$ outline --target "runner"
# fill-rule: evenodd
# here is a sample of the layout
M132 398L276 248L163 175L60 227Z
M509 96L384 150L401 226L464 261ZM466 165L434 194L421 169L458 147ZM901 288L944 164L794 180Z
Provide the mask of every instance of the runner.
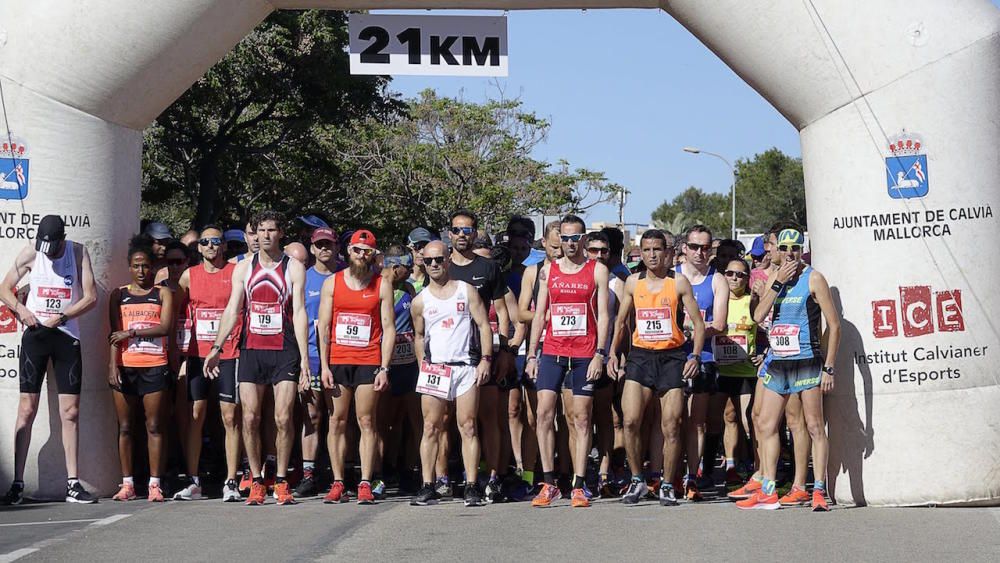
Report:
M260 243L258 233L258 227L255 223L255 219L251 219L246 225L244 233L244 240L247 246L247 252L244 254L240 254L230 259L229 262L233 263L237 263L243 260L251 257L259 252L260 248Z
M188 322L178 332L178 346L186 356L186 403L181 403L187 423L185 455L190 483L174 495L174 500L196 500L202 497L199 469L205 419L207 415L209 398L218 400L225 435L226 481L223 487L223 502L236 502L241 500L236 480L240 457L240 416L237 374L238 348L242 326L237 324L224 342L219 363L219 374L216 378L205 370L205 359L218 335L222 316L232 292L232 279L236 266L225 261L226 244L222 237L222 229L210 224L201 230L197 243L202 262L184 272L178 281L179 291L177 296L183 316Z
M685 497L691 501L703 500L696 481L704 452L713 459L703 465L706 481L710 482L714 458L714 447L705 446L721 433L724 398L721 394L710 403L711 395L717 392L717 369L712 350L702 348L699 374L688 383L691 394L686 428L688 473L685 485ZM676 273L685 275L692 286L702 317L706 323L705 336L706 340L725 333L728 311L729 289L724 277L710 265L713 240L711 231L705 225L695 225L687 230L684 248L686 261L676 267ZM684 329L689 330L692 318L685 317ZM690 341L685 346L686 352L691 353L694 344Z
M801 260L804 237L798 229L784 229L777 236L777 250L782 259L782 265L769 276L767 286L754 313L754 320L759 323L766 319L772 308L774 312L769 331L770 348L765 362L764 383L758 433L761 446L762 487L749 498L736 503L740 509L775 509L781 506L774 489L780 444L777 433L780 418L790 395L796 394L800 396L808 430L814 446L814 487L812 495L813 511L828 511L825 488L828 446L823 409L823 395L832 391L834 384L834 367L840 340L840 318L834 306L828 284L824 276ZM827 333L824 339L821 333L821 319L826 321ZM827 342L825 361L820 341Z
M323 501L327 503L347 502L348 498L344 486L347 420L353 399L360 432L361 481L357 488L358 504L374 504L372 482L378 447L377 422L377 405L380 393L388 387L388 371L395 344L395 334L392 285L382 282L382 277L375 272L376 239L369 230L357 230L352 235L348 246L350 257L349 268L327 279L323 285L317 330L324 392L329 414L328 449L335 479Z
M142 232L150 239L155 260L154 265L154 271L155 277L161 276L161 270L165 269L166 265L166 255L167 245L174 239L169 227L162 223L158 222L150 222Z
M545 483L531 505L545 508L562 496L555 484L554 458L555 436L553 425L558 394L564 387L571 391L572 430L576 433L575 447L572 456L574 474L572 488L572 507L586 507L591 504L584 492L587 461L591 447L592 413L594 386L601 374L606 353L608 329L608 270L603 264L587 260L584 252L585 222L575 215L566 215L561 222L560 229L563 257L542 269L548 282L541 287L531 331L527 372L538 388L538 438ZM546 332L542 357L536 361L543 326Z
M685 384L698 376L704 340L705 328L693 290L686 276L676 276L672 269L672 241L660 230L652 229L644 232L640 240L640 251L646 270L630 276L626 282L616 320L608 367L615 378L625 377L622 401L624 435L631 479L628 489L622 497L622 504L634 505L647 494L648 488L642 473L644 445L641 438L644 415L654 394L660 404L660 425L663 437L663 475L656 493L662 506L673 506L678 503L672 482L682 449L681 432L685 398ZM685 334L678 325L678 319L682 318L680 304L692 324L691 352L685 352ZM628 338L628 322L633 314L635 327L631 337L632 347L623 370L618 356Z
M303 391L309 387L308 340L308 321L304 305L305 267L282 253L280 243L283 233L284 216L277 212L268 210L260 213L255 220L260 250L249 259L238 263L232 276L232 292L222 317L219 331L204 363L205 371L213 378L220 376L220 353L235 327L243 309L243 339L238 368L238 377L243 415L243 437L253 480L246 505L264 504L267 491L263 481L260 431L262 402L267 386L272 386L274 398L274 418L277 429L276 448L277 459L274 495L280 505L295 503L286 478L292 447L295 440L292 422L297 382L299 390Z
M422 263L422 250L426 244L434 240L441 240L438 236L423 227L419 227L412 230L407 237L408 247L412 253L414 264L414 271L408 281L414 288L418 294L427 283L427 275Z
M505 277L509 292L505 297L513 328L508 341L508 352L515 356L514 366L505 374L498 374L497 379L501 394L506 396L506 401L501 400L501 405L507 404L505 451L507 442L515 471L501 482L503 489L499 497L521 500L529 493L531 485L524 482L525 460L525 446L534 447L535 438L531 432L524 433L525 398L522 386L527 349L527 323L521 321L517 312L525 267L524 262L530 254L534 225L529 219L515 216L508 222L507 243L511 266ZM502 458L501 469L506 469L512 463ZM531 457L532 467L538 455L534 453ZM499 334L494 339L495 346L499 347Z
M164 502L160 481L166 455L161 425L164 404L172 375L168 367L167 353L173 331L173 294L168 288L155 285L153 274L154 254L151 248L137 244L142 242L142 237L136 237L130 245L128 256L131 284L114 289L109 298L111 360L108 378L109 386L114 390L113 397L119 426L118 445L123 482L113 500L128 501L136 498L132 469L133 452L132 420L141 399L145 415L149 464L148 502Z
M293 497L300 498L313 496L319 492L315 464L320 441L319 432L322 422L321 416L326 415L326 406L321 379L320 355L317 334L322 287L328 278L343 268L338 258L339 240L334 232L328 228L321 227L314 230L311 237L310 252L315 260L314 265L306 271L305 294L305 306L308 318L309 331L308 340L308 356L310 367L310 388L299 394L304 407L303 428L301 442L303 466L303 476L293 493Z
M450 234L452 250L448 266L450 279L467 282L476 289L483 304L488 309L492 306L496 313L498 328L511 326L505 299L508 289L500 266L490 259L475 254L473 244L477 235L478 218L469 210L459 210L452 213L450 219ZM498 474L501 451L500 391L496 381L491 380L484 384L479 394L478 413L481 430L481 439L487 479L486 493L491 502L496 500L501 488ZM500 331L499 345L495 366L496 373L507 373L514 365L514 356L509 352L508 333ZM475 474L466 476L467 482L473 482L478 478ZM473 332L473 338L478 338L478 334Z
M450 278L449 269L445 264L447 249L441 241L433 241L423 249L423 262L429 277L429 285L414 300L411 310L415 334L415 346L420 372L416 388L421 393L424 427L420 450L422 464L423 486L411 504L421 506L434 503L442 497L435 489L434 469L440 440L446 438L444 415L450 401L456 404L456 418L462 439L462 455L467 479L464 502L467 507L482 505L483 495L475 478L480 457L480 446L477 431L477 412L479 389L489 379L492 348L492 334L483 302L470 284Z
M58 215L46 215L39 224L35 243L26 245L18 254L0 286L0 299L24 326L21 342L19 373L20 397L14 432L15 463L13 484L2 500L3 504L22 504L24 485L23 477L35 418L37 413L43 382L50 360L57 385L62 444L64 449L67 483L66 502L93 503L97 499L84 489L78 478L78 415L82 375L79 318L97 304L97 292L89 254L84 246L66 239L64 222ZM23 304L16 296L17 284L28 276L27 301Z

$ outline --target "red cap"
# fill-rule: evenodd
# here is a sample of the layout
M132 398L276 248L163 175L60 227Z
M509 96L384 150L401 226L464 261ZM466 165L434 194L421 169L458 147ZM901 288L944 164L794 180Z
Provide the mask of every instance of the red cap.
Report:
M350 246L357 246L374 250L376 249L376 240L374 235L370 231L361 229L354 232L350 240Z
M317 228L313 233L311 238L311 242L314 243L323 240L337 242L338 240L335 234L331 229L327 228Z

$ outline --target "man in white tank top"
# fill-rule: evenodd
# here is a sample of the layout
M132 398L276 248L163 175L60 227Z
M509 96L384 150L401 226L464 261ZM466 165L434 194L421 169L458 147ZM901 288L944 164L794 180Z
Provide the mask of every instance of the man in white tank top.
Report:
M483 500L476 478L480 456L480 447L477 433L478 387L489 380L492 357L492 334L486 308L474 287L465 282L450 279L447 264L447 248L439 241L433 241L424 246L422 260L429 278L428 286L412 301L411 312L415 334L415 349L420 371L416 390L422 394L424 430L420 446L423 486L411 504L419 506L435 503L441 497L436 491L434 470L440 441L448 439L444 420L450 401L456 402L456 417L462 440L462 453L468 484L465 491L465 506L479 506Z
M94 503L97 499L84 489L77 478L78 415L82 373L80 334L77 318L90 310L97 303L96 288L89 255L81 244L66 240L64 221L57 215L46 215L40 223L34 245L29 244L19 253L0 285L0 301L12 311L24 326L20 357L20 400L15 429L15 456L14 481L8 493L0 502L7 504L21 504L23 497L23 477L34 419L38 408L43 381L50 359L56 379L67 475L66 502ZM17 284L28 275L27 300L22 304L16 296Z

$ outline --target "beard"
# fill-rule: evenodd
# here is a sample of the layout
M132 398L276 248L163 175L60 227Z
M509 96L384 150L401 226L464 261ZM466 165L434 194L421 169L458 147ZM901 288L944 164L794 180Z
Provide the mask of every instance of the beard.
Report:
M357 279L366 279L371 271L370 264L364 260L353 259L350 261L349 270L351 275Z

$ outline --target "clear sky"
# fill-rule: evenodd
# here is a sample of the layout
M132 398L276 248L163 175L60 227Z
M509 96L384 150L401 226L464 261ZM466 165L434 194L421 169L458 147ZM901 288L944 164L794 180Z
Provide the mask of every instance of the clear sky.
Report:
M764 100L670 16L659 10L555 10L547 11L512 11L508 13L509 77L502 79L418 76L394 77L392 88L409 97L430 86L443 94L478 102L497 92L496 80L510 97L520 96L526 107L553 122L547 143L535 150L535 157L554 162L563 157L573 165L604 171L610 181L625 185L632 193L625 210L625 222L647 223L654 208L692 185L707 191L728 193L731 182L730 170L716 158L682 152L683 146L694 146L723 155L731 162L776 147L793 157L802 155L797 131ZM617 221L617 206L605 205L592 209L587 221ZM473 11L422 11L409 13L495 15L503 12Z

